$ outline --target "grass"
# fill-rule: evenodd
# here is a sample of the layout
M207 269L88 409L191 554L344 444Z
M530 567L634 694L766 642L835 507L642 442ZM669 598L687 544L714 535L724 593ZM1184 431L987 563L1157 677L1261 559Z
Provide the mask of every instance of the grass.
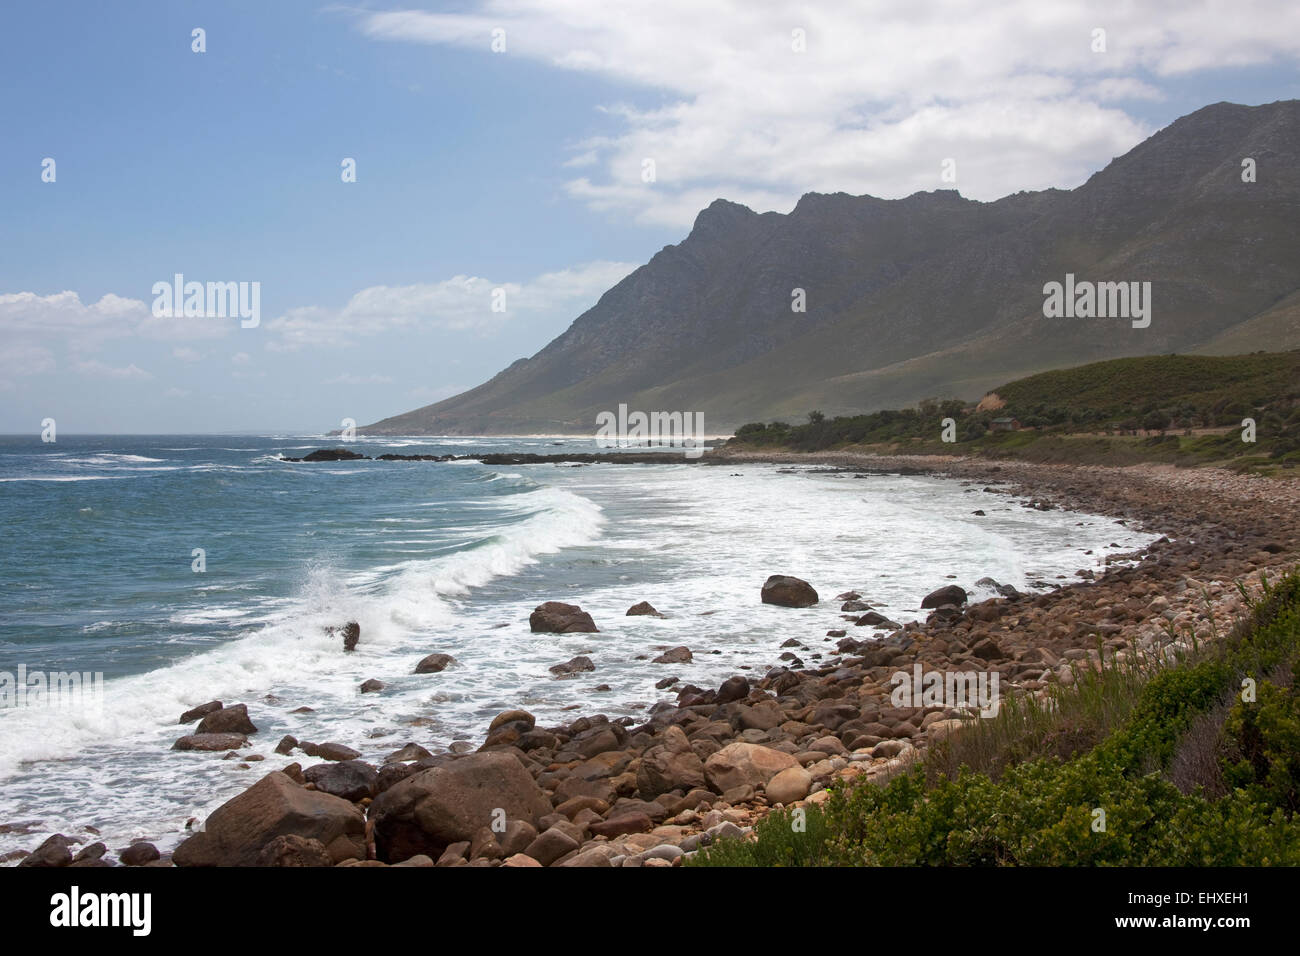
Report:
M837 784L822 807L772 813L756 827L753 841L731 840L703 850L686 863L699 866L811 865L1300 865L1300 704L1292 694L1290 675L1300 658L1300 575L1292 574L1265 590L1230 634L1211 642L1188 641L1161 661L1152 656L1100 662L1096 670L1081 667L1075 684L1058 687L1046 703L1005 704L998 716L962 729L911 771L883 783ZM1244 700L1244 679L1258 683L1259 699Z
M956 454L1046 462L1122 465L1149 462L1191 466L1216 464L1251 472L1280 474L1300 463L1300 350L1222 357L1173 355L1114 360L1039 374L1004 385L994 392L998 400L982 409L956 400L921 402L917 407L829 419L811 411L807 424L753 423L741 427L726 448L779 448L801 451L851 448L885 454ZM1014 418L1024 427L1011 431L993 430L995 418ZM1254 442L1246 441L1245 419L1255 421Z

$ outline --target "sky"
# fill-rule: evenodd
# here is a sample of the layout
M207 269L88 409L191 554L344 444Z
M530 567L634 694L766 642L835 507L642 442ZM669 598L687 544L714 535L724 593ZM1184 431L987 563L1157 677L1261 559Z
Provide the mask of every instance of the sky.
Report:
M458 3L340 5L300 0L68 2L0 7L0 433L38 434L49 417L61 433L322 433L350 419L361 425L448 397L537 352L630 271L688 234L697 212L718 197L785 214L806 191L899 197L942 187L985 202L1022 190L1072 187L1178 117L1220 100L1253 105L1300 97L1300 5L1291 2L1095 2L754 2L750 0L468 0ZM185 283L244 283L247 318L202 303L194 315L161 299L179 273Z

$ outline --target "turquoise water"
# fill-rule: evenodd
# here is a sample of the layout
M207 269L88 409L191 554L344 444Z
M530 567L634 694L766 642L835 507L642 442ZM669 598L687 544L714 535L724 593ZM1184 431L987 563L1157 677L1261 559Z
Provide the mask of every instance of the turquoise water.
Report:
M1146 538L1103 517L1036 511L966 483L929 477L853 475L774 466L628 465L488 467L476 462L289 463L281 460L335 444L316 436L63 437L47 446L35 436L0 439L0 673L18 670L104 672L104 699L95 709L0 708L0 824L39 819L42 833L94 826L112 843L143 836L167 847L181 839L187 818L204 815L267 772L294 759L272 753L281 736L346 743L374 762L411 740L437 752L457 739L480 743L490 718L503 709L525 707L545 726L585 712L637 717L672 694L654 687L666 675L709 687L737 672L765 673L793 635L809 665L833 658L826 630L843 625L834 594L857 589L898 622L918 618L920 596L952 580L985 597L973 583L986 575L1021 588L1100 565L1107 551L1137 549ZM218 755L174 752L180 712L211 699L246 703L259 732L242 753L265 757L247 769ZM593 450L590 440L422 439L366 439L348 445L369 454ZM534 635L526 623L533 606L552 598L580 604L594 615L599 634ZM821 591L822 604L798 611L761 605L758 590L769 573L796 573ZM560 681L548 669L581 653L593 658L597 670ZM437 675L413 675L414 663L433 652L451 654L456 663ZM359 621L362 641L351 655L324 628ZM652 664L664 648L683 644L695 652L692 664ZM625 609L645 599L668 616L626 617ZM35 842L13 833L0 835L0 854ZM374 677L387 685L381 694L359 694L359 683ZM206 571L193 571L195 548L205 551Z

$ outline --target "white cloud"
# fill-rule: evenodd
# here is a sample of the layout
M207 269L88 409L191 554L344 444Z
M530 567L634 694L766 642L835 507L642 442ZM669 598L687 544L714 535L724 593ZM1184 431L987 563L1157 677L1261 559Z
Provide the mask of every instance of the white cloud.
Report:
M172 356L180 361L192 363L201 359L201 353L194 349L189 347L181 346L172 349Z
M252 360L248 353L240 351L231 356L231 363L238 365L246 365Z
M17 387L16 379L33 377L53 371L56 366L55 356L47 347L17 343L7 345L0 352L0 391L11 391Z
M982 4L959 0L894 5L860 0L813 8L793 0L659 0L652 9L557 0L480 0L469 14L404 11L358 13L358 29L371 38L465 47L488 56L491 29L504 27L511 55L668 95L654 109L610 103L604 111L621 122L619 135L578 141L566 166L596 169L565 184L570 195L598 209L630 215L643 222L686 227L701 208L720 196L762 209L788 210L805 191L869 193L890 198L954 185L966 196L988 200L1023 189L1072 187L1153 132L1116 104L1163 97L1158 81L1204 69L1295 61L1300 55L1300 5L1288 2L1232 3L1209 0L1170 0L1043 3L1037 0ZM957 159L957 183L940 180L940 160ZM657 180L647 185L640 177L643 158L655 159ZM1092 52L1092 30L1106 29L1106 53ZM806 52L793 50L794 29L806 31Z
M283 352L306 346L343 346L361 336L373 335L397 329L425 328L458 331L488 332L518 317L561 313L570 318L594 303L600 295L636 268L636 264L600 261L540 275L527 282L496 282L483 277L457 276L437 282L402 286L375 286L360 290L340 310L314 306L297 308L262 324L275 337L267 348ZM493 311L494 300L503 303L505 311Z
M0 294L0 333L7 337L27 337L47 342L58 338L77 350L94 350L110 339L131 335L140 321L149 314L143 302L108 294L89 305L84 304L76 292L65 291L45 296L30 292Z
M145 380L154 378L152 374L139 368L133 363L125 367L114 367L98 360L89 360L77 363L75 367L77 371L84 375L120 380Z

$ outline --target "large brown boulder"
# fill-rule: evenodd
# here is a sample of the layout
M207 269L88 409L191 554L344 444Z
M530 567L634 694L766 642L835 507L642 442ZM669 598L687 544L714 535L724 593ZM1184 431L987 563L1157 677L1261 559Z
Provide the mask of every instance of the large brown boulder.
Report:
M763 603L796 608L808 607L817 604L819 600L818 593L809 583L793 576L783 575L771 575L762 586L761 597Z
M937 608L946 605L962 606L967 602L967 592L958 585L948 585L935 590L924 597L921 603L921 609Z
M475 753L412 775L381 794L370 807L378 858L392 864L421 853L436 859L453 843L472 840L480 828L519 819L536 827L542 817L552 812L550 801L517 758L505 751Z
M62 834L54 834L42 843L38 849L23 859L18 865L22 867L52 868L69 866L73 859L71 848L73 841Z
M365 820L360 810L347 800L324 793L303 788L283 773L277 771L269 774L247 790L223 804L208 817L204 830L180 844L174 852L173 861L177 866L264 866L263 851L278 837L291 835L321 843L334 864L349 859L364 859L366 855Z
M223 705L222 701L210 701L185 712L180 718L179 723L186 724L203 718L215 711L222 709Z
M315 786L318 791L334 795L350 801L357 801L372 795L378 775L377 770L371 765L359 760L348 760L339 762L328 762L307 767L303 773L304 778Z
M266 867L331 867L335 864L325 846L317 840L291 834L277 837L264 847L258 858L258 865Z
M204 733L183 736L174 743L172 749L183 751L213 751L236 750L247 745L249 740L243 734L231 733Z
M348 761L360 759L361 754L353 749L337 742L329 742L319 745L304 741L299 745L301 750L309 756L328 761Z
M800 765L793 756L767 747L736 741L713 754L704 762L704 772L709 786L717 793L723 793L738 786L749 785L757 790L782 771Z
M258 729L249 718L246 705L238 704L212 711L202 718L196 729L195 734L248 734L257 733Z
M439 673L455 662L454 658L444 653L433 653L423 658L416 666L414 673L418 674Z
M532 613L529 620L531 631L537 633L552 633L599 632L591 616L579 606L560 602L550 601L539 605Z
M670 725L660 737L660 742L646 750L641 757L636 777L638 790L642 799L649 801L664 793L677 789L687 791L705 786L704 765L692 748L684 732L679 726Z

